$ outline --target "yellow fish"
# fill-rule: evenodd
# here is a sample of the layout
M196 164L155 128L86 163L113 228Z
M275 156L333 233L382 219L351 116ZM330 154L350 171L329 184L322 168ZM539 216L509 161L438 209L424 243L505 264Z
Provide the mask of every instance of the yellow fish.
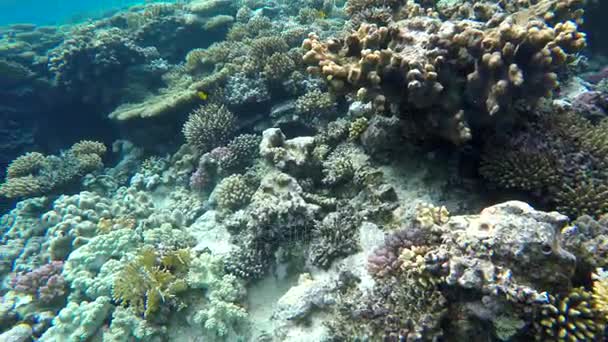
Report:
M328 16L327 15L325 12L326 11L318 11L318 15L320 19L324 19Z
M206 92L202 91L198 91L197 94L197 95L200 99L204 101L208 99L208 94Z

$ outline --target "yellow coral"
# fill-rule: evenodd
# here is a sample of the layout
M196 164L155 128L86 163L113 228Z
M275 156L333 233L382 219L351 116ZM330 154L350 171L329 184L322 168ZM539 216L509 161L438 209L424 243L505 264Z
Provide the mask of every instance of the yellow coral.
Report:
M608 322L608 277L600 268L599 273L593 274L594 281L593 286L593 306L596 311L602 314L605 322Z
M96 141L83 140L77 143L72 146L70 150L74 155L79 156L89 154L94 154L100 156L104 155L107 150L106 146L103 143Z
M29 152L17 158L11 162L7 169L7 177L10 178L22 177L36 173L45 161L45 157L43 154L36 152Z
M177 295L187 289L185 278L191 259L189 250L183 250L171 251L164 255L159 255L152 248L144 248L136 259L127 264L115 279L112 293L114 300L123 305L131 307L138 313L148 317L158 311L161 304L176 299Z
M0 185L0 196L3 196L7 198L23 198L37 195L42 192L42 185L39 180L35 177L31 176L24 176L26 177L10 178L4 183Z
M416 214L415 221L420 227L430 228L434 225L442 225L448 222L450 213L445 206L438 207L431 204L426 203L422 203L417 206L416 210Z
M593 302L594 300L592 293L584 290L584 288L578 288L573 290L565 296L549 296L549 303L542 306L538 324L540 340L561 341L597 341L602 340L605 324L605 317L603 313L595 310Z
M365 117L360 117L351 122L349 129L349 140L353 141L359 138L367 128L369 124L368 119Z

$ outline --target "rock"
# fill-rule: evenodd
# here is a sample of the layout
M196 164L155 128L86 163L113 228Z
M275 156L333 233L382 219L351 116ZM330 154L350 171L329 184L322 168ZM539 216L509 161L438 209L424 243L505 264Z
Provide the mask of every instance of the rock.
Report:
M0 341L15 342L25 342L33 340L33 331L31 326L25 323L22 323L15 326L9 330L1 334L0 335Z
M273 315L274 319L280 321L291 321L303 319L309 315L314 308L321 308L334 303L333 297L330 293L332 289L327 283L321 281L313 280L310 274L301 274L297 286L293 287L282 297L278 300L276 309Z
M516 300L527 302L546 299L545 295L538 293L537 289L568 287L575 269L576 257L561 247L561 230L568 222L568 218L556 212L548 212L537 211L527 204L519 201L511 201L485 208L479 215L453 216L445 226L450 230L442 235L446 238L445 247L450 257L450 272L446 279L449 285L457 285L464 288L482 290L487 293L506 293L513 296Z
M366 152L376 158L380 157L398 146L400 121L396 116L388 117L377 115L375 115L370 121L368 126L361 136L361 142Z
M230 235L225 226L219 223L217 219L217 211L211 210L206 212L199 218L191 226L187 228L188 233L195 237L197 243L194 250L210 250L215 255L229 255L236 247L234 244L230 243Z
M291 174L300 174L304 173L310 161L312 152L315 145L315 141L314 137L299 137L287 140L285 136L279 128L269 128L263 132L263 137L260 146L260 155L265 158L271 163L281 170Z

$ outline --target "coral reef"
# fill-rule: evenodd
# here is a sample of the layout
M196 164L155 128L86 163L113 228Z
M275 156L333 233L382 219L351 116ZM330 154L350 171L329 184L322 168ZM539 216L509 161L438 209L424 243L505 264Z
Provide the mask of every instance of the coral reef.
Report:
M431 137L439 137L458 144L471 140L471 129L502 113L511 111L516 102L535 103L540 97L547 96L557 85L557 74L585 45L585 37L570 20L550 26L536 16L544 14L538 5L499 17L490 25L479 25L471 21L442 21L432 14L424 13L378 25L364 22L353 32L344 36L323 41L313 33L302 44L307 51L303 57L309 72L323 76L336 94L348 94L373 103L382 112L387 111L406 118L404 125L416 127L418 137L422 131ZM378 4L363 1L350 3L346 8L354 13L367 5L373 6ZM387 4L381 3L399 12L402 4L398 2ZM486 116L486 119L469 120L469 115Z
M594 124L576 113L555 109L556 112L546 111L541 113L538 121L529 123L521 130L508 137L498 137L494 140L489 141L483 156L480 172L487 179L503 187L523 190L535 194L558 209L574 218L580 215L589 215L598 217L607 212L605 162L607 141L604 132L605 120Z
M62 298L66 293L65 287L66 287L65 281L61 273L63 265L63 262L59 261L54 261L30 272L18 275L13 278L11 282L11 287L17 292L30 294L43 303L48 303Z
M82 141L75 144L66 152L59 156L45 156L37 152L27 153L17 158L8 166L6 180L0 187L0 195L9 198L24 198L47 194L57 191L75 181L86 174L102 168L103 166L102 158L106 152L106 146L99 142L89 141Z
M123 270L116 277L112 290L113 297L118 303L133 308L137 313L146 317L158 312L161 302L165 305L175 302L177 295L188 288L183 276L187 273L191 257L188 250L169 251L159 255L154 250L144 249L139 254L136 259L124 266Z
M191 113L183 128L183 132L188 144L197 149L203 153L227 142L234 131L235 120L234 116L226 107L214 104L208 104L199 108Z
M9 210L0 219L0 340L89 341L288 341L450 341L605 340L607 319L608 141L606 62L595 48L585 49L602 35L583 19L600 4L578 0L507 1L438 0L304 0L197 0L163 3L148 1L80 22L46 27L28 23L0 26L0 169L4 169L0 192Z
M550 297L549 303L544 305L541 311L540 326L540 340L560 340L581 341L602 339L604 334L605 320L601 313L595 310L593 300L593 294L582 289L578 288L571 291L567 296L559 297Z

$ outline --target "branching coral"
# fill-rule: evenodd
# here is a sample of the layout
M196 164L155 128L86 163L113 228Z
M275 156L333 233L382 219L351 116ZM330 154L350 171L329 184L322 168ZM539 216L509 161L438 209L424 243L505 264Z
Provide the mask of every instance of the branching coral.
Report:
M593 293L586 291L582 288L578 288L573 290L568 294L564 296L550 296L548 304L544 305L541 311L539 320L540 330L540 340L571 341L579 341L600 340L604 334L605 320L603 313L595 310L594 299Z
M542 112L537 123L528 123L524 129L512 133L510 137L489 141L483 157L480 173L487 179L503 187L522 190L542 196L559 210L573 217L586 214L598 217L608 212L608 174L605 170L608 153L608 137L605 133L604 128L608 121L603 121L595 125L575 113L559 110L555 112Z
M36 152L28 153L15 159L8 168L6 181L0 187L0 195L9 198L17 198L30 197L52 192L78 179L88 173L103 167L102 158L106 151L106 147L103 143L92 141L82 141L75 144L66 152L59 156L45 156Z
M235 174L223 179L218 185L214 192L215 199L219 208L226 210L235 210L247 204L251 198L254 190L245 177L241 175Z
M115 300L125 306L131 307L144 317L148 317L157 312L162 304L167 305L176 304L177 295L186 290L188 286L183 277L187 272L191 258L189 250L170 251L165 254L161 254L151 249L143 249L139 254L136 259L127 264L116 278L113 288L113 296Z
M541 97L546 96L557 86L557 73L585 46L585 37L572 22L563 21L551 26L538 19L534 11L523 10L503 17L497 24L485 26L471 21L445 21L426 15L412 17L384 26L362 23L357 30L341 38L322 41L313 33L303 43L304 53L303 60L309 66L308 72L323 76L334 93L355 95L360 99L373 102L380 111L388 110L407 118L406 123L418 128L418 135L443 138L458 144L471 139L471 128L467 117L469 112L479 112L488 116L510 112L517 102L534 103Z
M45 158L43 154L36 152L29 152L19 157L11 162L6 171L7 178L13 178L22 177L30 175L35 175L43 165Z
M313 240L309 249L309 259L312 264L324 268L328 268L334 260L351 254L358 250L358 231L360 220L351 208L344 208L338 211L328 214L322 221L317 223L313 231Z
M227 142L230 138L234 130L235 120L234 116L226 107L215 104L208 104L200 107L191 113L183 128L183 132L187 142L193 147L204 153L214 148Z

